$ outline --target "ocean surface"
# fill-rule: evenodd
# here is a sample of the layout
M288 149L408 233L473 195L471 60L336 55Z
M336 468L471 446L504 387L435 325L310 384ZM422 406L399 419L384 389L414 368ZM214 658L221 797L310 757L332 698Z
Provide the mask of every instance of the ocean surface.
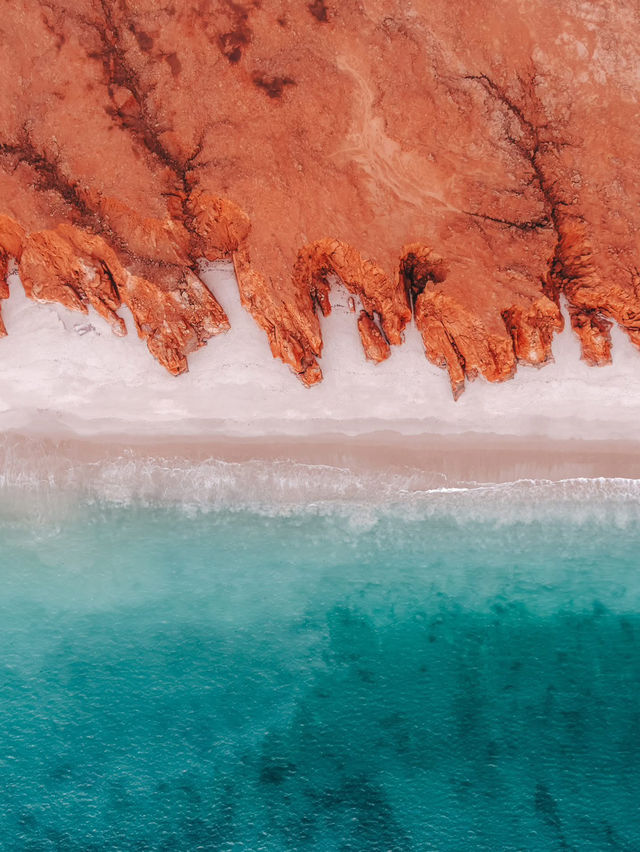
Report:
M299 469L279 491L263 470L261 499L246 492L257 471L210 480L208 499L185 503L184 494L202 472L184 472L179 499L107 493L65 490L55 481L5 482L0 494L0 845L3 850L324 850L640 850L640 491L637 483L620 480L534 482L390 492L374 503L316 491L306 501ZM339 480L339 472L323 470L317 477Z

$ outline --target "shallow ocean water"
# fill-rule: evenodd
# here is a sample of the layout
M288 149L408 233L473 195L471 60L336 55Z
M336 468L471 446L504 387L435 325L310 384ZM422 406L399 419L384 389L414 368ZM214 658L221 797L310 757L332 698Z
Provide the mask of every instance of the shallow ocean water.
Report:
M0 847L7 850L537 850L640 849L640 510L636 493L605 480L595 488L502 489L499 496L442 492L432 499L386 506L301 505L275 511L217 505L212 511L146 502L77 501L49 495L44 503L6 498L0 510Z

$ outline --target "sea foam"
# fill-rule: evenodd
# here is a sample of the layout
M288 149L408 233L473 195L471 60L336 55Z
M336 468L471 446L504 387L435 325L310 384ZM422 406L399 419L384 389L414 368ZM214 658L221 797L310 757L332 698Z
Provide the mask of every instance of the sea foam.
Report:
M196 459L181 454L153 455L138 449L99 452L83 459L71 448L42 441L5 436L0 444L0 497L5 513L20 504L29 515L68 512L78 503L101 503L123 505L155 505L176 508L187 513L227 510L248 510L265 516L344 514L367 525L382 515L396 515L411 519L441 514L499 524L554 519L559 513L577 524L597 520L619 526L640 519L640 479L617 477L520 478L501 482L463 481L449 479L441 472L409 466L367 469L360 466L308 463L293 460L256 458L235 462L213 456Z

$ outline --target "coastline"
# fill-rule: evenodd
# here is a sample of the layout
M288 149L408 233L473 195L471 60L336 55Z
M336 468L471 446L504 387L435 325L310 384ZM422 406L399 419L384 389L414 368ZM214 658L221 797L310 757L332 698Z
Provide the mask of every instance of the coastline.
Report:
M232 464L252 462L281 463L331 467L358 472L439 474L452 484L509 482L520 479L617 478L640 479L640 441L582 440L480 433L446 434L408 434L389 428L354 434L336 431L303 435L267 434L260 436L242 436L220 433L207 437L200 435L169 435L154 439L138 434L73 435L5 432L0 449L3 462L10 456L37 450L41 458L60 458L83 465L126 456L172 460L193 466L212 459Z
M295 441L330 432L353 436L390 431L407 436L463 436L474 433L508 438L636 442L640 411L639 353L620 329L613 328L613 364L593 369L579 359L579 343L569 324L553 340L554 362L541 368L521 367L513 379L493 385L479 378L454 402L447 373L427 361L416 326L407 328L405 345L392 348L391 358L377 365L365 360L345 292L335 287L331 294L332 314L322 320L325 344L321 361L325 381L306 389L286 367L271 356L266 335L242 307L232 270L223 265L209 269L202 277L230 316L231 330L190 356L190 372L174 378L155 362L133 329L130 315L122 311L130 333L124 338L114 337L104 321L91 311L87 317L52 304L36 304L26 298L14 273L10 277L11 297L2 304L8 336L0 341L0 427L2 431L60 437L105 438L120 434L135 440L215 441L223 437L264 439L285 436Z
M266 337L239 303L238 290L228 265L215 265L203 274L207 284L220 296L233 330L193 355L190 373L176 378L162 372L132 330L125 339L115 339L95 313L86 318L55 305L36 305L25 298L16 279L4 307L9 336L0 342L5 359L0 379L0 481L11 488L78 489L88 495L160 499L172 492L179 501L209 502L226 493L236 500L259 491L265 500L275 491L279 500L366 500L379 503L431 490L527 481L640 480L640 377L637 373L637 353L620 330L614 329L614 364L592 369L578 359L579 345L568 324L554 340L555 362L540 369L521 369L513 379L500 385L475 381L457 402L452 401L447 374L427 362L415 327L408 328L406 345L395 348L389 360L378 366L364 360L345 293L332 292L332 314L323 321L326 347L322 362L326 380L319 386L305 389L269 352Z

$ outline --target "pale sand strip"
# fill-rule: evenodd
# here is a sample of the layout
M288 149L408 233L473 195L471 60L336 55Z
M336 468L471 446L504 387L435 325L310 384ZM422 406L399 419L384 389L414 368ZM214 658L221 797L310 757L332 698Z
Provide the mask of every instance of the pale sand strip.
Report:
M91 435L196 436L205 441L212 435L316 435L323 432L356 434L388 429L405 434L464 435L469 432L588 440L640 440L640 355L620 329L614 329L614 364L596 369L580 361L578 342L569 325L553 342L556 362L541 369L521 368L513 380L500 384L474 381L458 401L453 402L447 373L427 361L416 326L408 328L404 346L395 347L389 360L377 365L365 361L355 326L339 288L332 291L333 314L322 321L325 344L322 360L325 381L310 389L304 388L282 363L271 358L266 336L240 304L237 287L229 273L222 270L207 279L231 318L231 331L214 339L190 358L190 373L175 378L157 365L131 327L127 338L115 338L102 320L90 313L89 318L54 305L40 305L28 300L13 277L10 299L3 302L3 314L9 334L0 341L0 429L45 434Z

